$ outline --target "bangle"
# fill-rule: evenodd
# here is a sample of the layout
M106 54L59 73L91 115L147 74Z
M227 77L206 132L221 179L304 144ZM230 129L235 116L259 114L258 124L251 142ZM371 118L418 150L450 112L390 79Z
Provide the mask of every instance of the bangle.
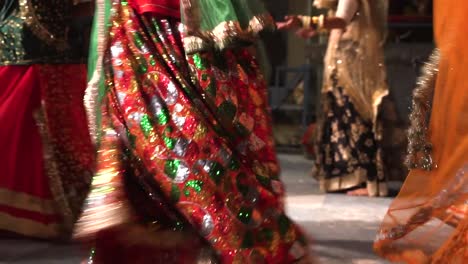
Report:
M313 25L311 24L312 18L309 16L301 16L300 19L302 23L302 27L305 29L307 29L311 27Z
M325 31L326 29L324 28L325 24L325 16L323 15L319 15L321 16L312 16L314 17L306 16L301 16L300 19L302 23L302 27L305 29L313 28L314 29L321 31Z
M313 17L312 18L312 22L314 25L318 25L319 23L319 17L315 16Z
M320 31L325 30L324 25L325 27L325 17L323 14L319 16L317 22L317 27Z

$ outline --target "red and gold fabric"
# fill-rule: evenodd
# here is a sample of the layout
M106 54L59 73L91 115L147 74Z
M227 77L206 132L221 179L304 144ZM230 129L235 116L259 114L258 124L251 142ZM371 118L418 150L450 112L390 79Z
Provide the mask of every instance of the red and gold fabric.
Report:
M160 0L156 1L152 0L129 0L129 4L135 9L135 11L141 14L146 13L150 13L157 14L161 16L180 18L180 4L179 0L175 1L176 0Z
M85 238L96 234L96 257L103 248L99 241L106 232L128 225L156 224L158 231L145 234L157 240L160 233L169 230L184 237L189 241L204 241L200 247L193 246L194 252L207 248L214 251L222 263L291 263L307 256L307 242L301 231L285 214L283 206L283 186L279 179L279 169L274 150L266 94L266 86L255 58L247 49L239 48L217 52L197 53L186 57L180 23L175 19L164 19L149 13L140 15L127 5L115 0L107 49L104 53L105 93L101 106L102 118L101 137L98 161L98 171L93 181L93 187L76 233L78 237ZM176 238L162 241L177 244ZM110 150L115 151L113 155L105 156Z
M69 234L79 212L90 181L94 157L87 130L86 118L82 102L86 81L86 66L78 65L52 65L6 66L0 67L0 122L3 126L0 130L0 166L2 170L0 180L0 230L9 231L23 235L44 238L55 238Z

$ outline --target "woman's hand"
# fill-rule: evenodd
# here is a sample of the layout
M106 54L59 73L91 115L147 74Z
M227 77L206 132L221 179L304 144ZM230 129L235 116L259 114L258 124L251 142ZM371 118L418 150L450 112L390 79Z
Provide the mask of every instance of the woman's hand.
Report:
M276 25L278 30L288 30L299 29L301 26L302 28L302 23L299 17L300 16L286 16L285 19L285 21L281 22L277 22Z
M300 29L296 31L296 35L302 38L307 39L311 38L317 35L317 31L315 29L311 28L306 28L308 29Z

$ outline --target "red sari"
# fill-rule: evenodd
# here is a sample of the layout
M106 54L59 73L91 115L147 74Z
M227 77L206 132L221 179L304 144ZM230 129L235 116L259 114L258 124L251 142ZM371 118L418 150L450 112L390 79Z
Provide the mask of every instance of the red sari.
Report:
M0 142L0 166L1 170L0 185L0 230L12 232L22 235L43 238L53 238L64 235L71 230L71 226L79 210L90 179L90 172L93 160L93 150L89 139L82 100L86 82L86 65L48 65L4 66L0 67Z

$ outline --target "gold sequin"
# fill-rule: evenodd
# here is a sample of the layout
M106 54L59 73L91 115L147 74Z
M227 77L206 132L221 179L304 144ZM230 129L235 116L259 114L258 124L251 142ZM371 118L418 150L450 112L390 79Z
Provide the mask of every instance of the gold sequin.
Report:
M423 75L418 79L417 86L413 94L412 112L410 115L411 125L408 131L408 155L406 159L406 165L411 169L417 169L431 170L437 165L433 162L432 155L432 144L428 140L428 113L430 113L434 89L438 72L438 68L440 57L440 53L438 49L435 49L430 57L429 61L425 65L423 69Z

